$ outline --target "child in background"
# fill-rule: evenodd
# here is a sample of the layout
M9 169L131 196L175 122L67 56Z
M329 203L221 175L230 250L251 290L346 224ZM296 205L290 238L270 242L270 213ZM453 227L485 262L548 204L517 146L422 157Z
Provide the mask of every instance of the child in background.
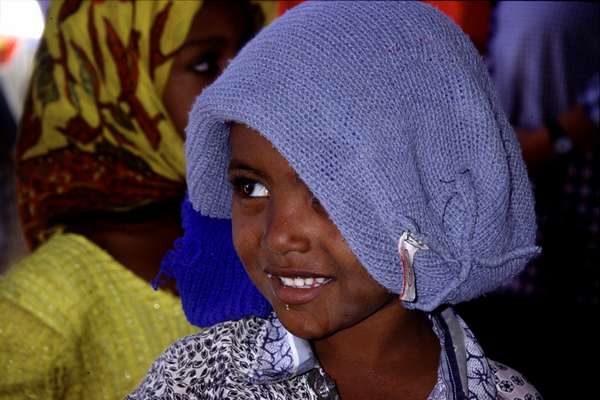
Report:
M244 43L261 27L261 8L248 2L94 1L53 1L36 59L17 146L17 191L22 227L34 252L9 269L0 279L0 399L118 399L130 392L156 357L177 338L198 331L186 321L179 299L171 292L152 292L149 282L157 273L164 254L181 232L179 207L185 191L184 134L189 109L202 89L212 82Z
M535 245L535 220L530 186L515 136L496 99L487 72L471 42L449 20L429 6L414 2L308 2L295 7L256 36L229 65L224 74L197 99L188 124L186 147L189 200L198 215L190 217L207 225L232 222L233 243L248 276L238 275L227 266L194 265L204 269L211 287L198 283L196 296L219 293L231 306L205 315L219 324L175 343L157 360L130 399L498 399L541 399L538 393L518 372L489 359L451 305L488 293L521 270L525 263L540 251ZM193 258L189 251L179 251L179 256ZM250 280L258 291L246 290Z

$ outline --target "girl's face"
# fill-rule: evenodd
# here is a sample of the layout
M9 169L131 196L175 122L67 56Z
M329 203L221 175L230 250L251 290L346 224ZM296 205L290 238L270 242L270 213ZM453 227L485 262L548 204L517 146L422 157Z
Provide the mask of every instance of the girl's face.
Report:
M252 281L271 304L286 328L295 335L307 339L323 338L360 322L390 302L394 296L374 280L361 265L319 202L286 161L267 140L255 131L235 123L232 128L230 137L231 155L229 170L229 179L234 189L232 212L234 245Z
M183 135L188 118L188 114L197 95L207 86L214 81L248 38L249 33L252 29L248 14L244 15L245 10L241 5L231 2L205 1L195 16L184 44L177 51L174 57L169 78L163 94L163 102L178 132Z

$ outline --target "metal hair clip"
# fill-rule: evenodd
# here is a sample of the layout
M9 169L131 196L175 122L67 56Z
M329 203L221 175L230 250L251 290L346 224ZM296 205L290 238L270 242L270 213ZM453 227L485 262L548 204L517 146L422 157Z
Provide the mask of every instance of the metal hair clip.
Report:
M420 250L428 249L428 246L421 241L416 239L409 231L405 231L401 236L398 243L398 252L400 257L403 277L403 287L399 296L400 300L409 301L414 301L416 297L415 276L413 264L415 253Z

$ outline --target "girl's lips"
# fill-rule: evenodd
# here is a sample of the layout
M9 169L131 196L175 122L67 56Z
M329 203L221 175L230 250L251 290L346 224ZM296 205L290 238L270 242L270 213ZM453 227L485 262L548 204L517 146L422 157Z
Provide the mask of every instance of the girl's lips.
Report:
M321 290L325 288L332 280L331 278L319 277L302 277L301 280L289 281L296 279L291 277L284 277L268 274L267 275L271 283L272 290L276 298L286 305L301 305L310 302L318 296ZM286 285L281 281L283 280L295 286Z

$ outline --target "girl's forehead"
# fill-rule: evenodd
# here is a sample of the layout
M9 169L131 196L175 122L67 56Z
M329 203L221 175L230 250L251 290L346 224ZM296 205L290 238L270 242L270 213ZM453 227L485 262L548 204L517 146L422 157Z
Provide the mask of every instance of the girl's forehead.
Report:
M267 164L282 157L266 138L257 131L240 124L234 124L231 129L229 137L230 155L230 165L241 164L239 163L257 165Z
M229 143L231 151L228 169L250 169L266 178L284 180L294 184L300 184L305 185L303 181L289 163L264 135L253 129L241 124L233 124L230 133Z
M233 123L230 130L229 141L232 159L241 156L247 157L252 155L263 156L263 155L267 156L274 152L278 154L277 150L272 145L261 133L242 124Z

